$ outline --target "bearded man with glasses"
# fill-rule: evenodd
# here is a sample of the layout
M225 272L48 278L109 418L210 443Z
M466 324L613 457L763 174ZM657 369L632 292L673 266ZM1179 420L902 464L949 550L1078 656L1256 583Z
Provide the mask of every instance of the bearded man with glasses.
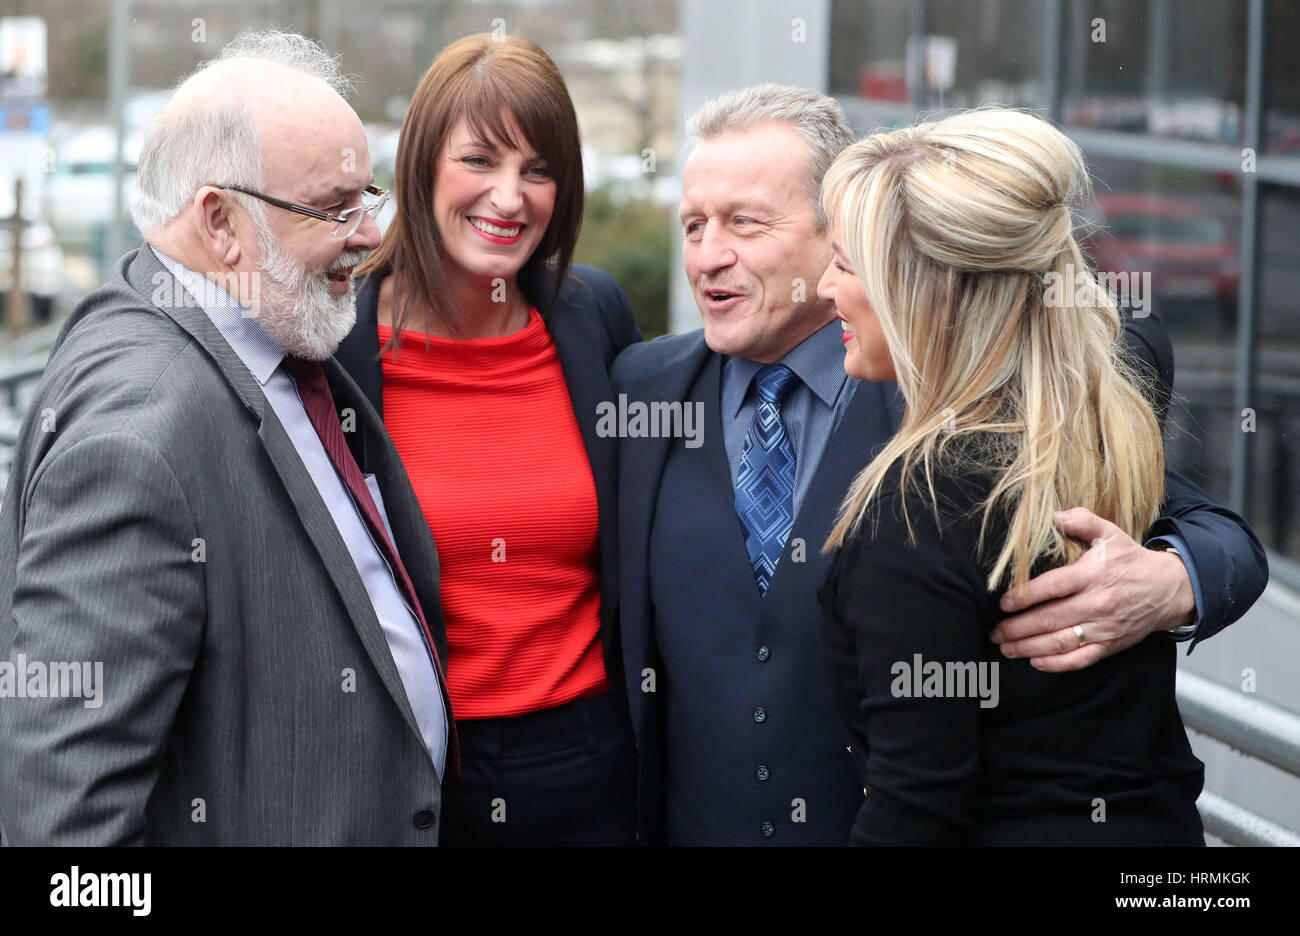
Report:
M0 690L0 837L11 844L437 844L444 777L456 771L458 745L442 668L446 650L435 544L396 451L375 410L331 355L357 318L350 271L380 240L373 218L388 196L372 184L363 125L339 93L347 87L334 60L302 36L271 31L241 36L180 85L143 140L133 217L147 242L120 260L109 282L80 302L63 328L18 438L0 525L0 661L20 661L25 698ZM28 679L33 667L87 675L96 681Z

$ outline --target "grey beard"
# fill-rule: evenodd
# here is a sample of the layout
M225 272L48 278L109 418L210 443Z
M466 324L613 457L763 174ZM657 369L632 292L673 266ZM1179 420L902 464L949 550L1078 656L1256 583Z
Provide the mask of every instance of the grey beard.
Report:
M278 239L264 219L257 219L257 238L262 281L256 318L269 335L291 356L318 362L330 357L356 323L355 295L351 286L343 296L334 297L324 272L312 272L285 253ZM331 269L341 269L358 264L366 255L364 251L352 251L341 254Z

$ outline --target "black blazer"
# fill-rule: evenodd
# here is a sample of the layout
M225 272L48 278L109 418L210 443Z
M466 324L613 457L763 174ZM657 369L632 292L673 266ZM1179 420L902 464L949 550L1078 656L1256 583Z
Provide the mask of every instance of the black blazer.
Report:
M1007 532L1005 513L990 521L984 556L977 560L982 503L993 487L989 476L963 474L956 464L941 465L933 477L939 504L939 520L922 487L899 493L900 465L893 465L859 530L837 553L819 596L823 610L822 649L827 678L866 794L846 838L853 845L1204 845L1196 801L1203 785L1203 765L1191 752L1175 699L1176 644L1158 633L1081 671L1053 674L1035 670L1027 659L1005 660L986 634L1002 617L998 591L987 590L986 578ZM910 542L902 504L916 541Z
M547 265L520 277L520 289L539 311L554 342L593 473L598 501L598 526L600 565L600 633L607 678L620 699L623 693L622 666L617 623L620 588L618 583L617 438L600 436L596 429L598 404L614 400L609 379L610 365L621 350L642 338L624 293L610 274L590 266L574 265L556 298L555 293L555 270ZM370 277L357 282L357 323L336 352L336 358L360 388L382 418L383 396L377 325L378 296L381 279Z
M670 438L649 438L630 444L620 464L621 626L629 702L640 753L641 839L650 845L663 840L663 692L641 692L639 675L650 667L671 685L673 673L665 673L656 645L655 610L650 594L648 553ZM1166 472L1166 503L1161 517L1147 534L1152 537L1173 533L1184 537L1200 578L1203 617L1193 645L1238 619L1255 602L1267 583L1267 564L1262 546L1242 517L1214 503L1207 493L1173 471ZM823 561L818 551L830 530L844 492L855 475L896 430L903 409L892 384L862 382L830 440L796 524L806 531L809 566ZM621 355L613 370L613 390L641 400L683 400L714 355L699 331L634 345ZM1151 398L1159 416L1167 409L1174 377L1173 349L1158 317L1125 320L1123 339L1129 352L1153 379ZM792 717L805 723L812 714L825 710L825 680L815 646L800 665L807 667L807 697L783 700ZM813 588L800 598L800 620L814 621L820 616ZM735 538L701 528L700 537L717 539L717 549L730 548ZM700 609L700 628L708 627L722 609ZM843 757L843 745L827 745L826 758ZM705 445L722 443L706 432ZM892 417L882 421L879 413L889 407ZM718 745L733 743L730 738L719 736Z

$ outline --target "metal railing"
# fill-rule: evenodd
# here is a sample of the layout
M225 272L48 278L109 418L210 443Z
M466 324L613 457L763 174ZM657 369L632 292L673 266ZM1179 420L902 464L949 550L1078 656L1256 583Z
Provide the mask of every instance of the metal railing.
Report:
M1241 846L1267 846L1300 847L1300 835L1282 826L1209 791L1204 791L1197 802L1205 831L1230 845Z
M1294 777L1300 777L1300 715L1259 699L1251 698L1198 675L1180 669L1177 674L1176 694L1182 718L1186 727L1212 738L1242 753L1278 768ZM1206 790L1197 803L1207 832L1232 845L1280 845L1300 847L1300 834Z
M31 354L15 362L11 362L0 367L0 393L8 409L0 408L0 496L7 485L13 448L17 440L17 435L21 420L20 403L21 392L29 385L39 380L43 373L47 357L47 351L36 354Z
M25 385L38 381L43 373L47 358L47 353L39 353L24 358L18 361L8 363L0 368L0 393L3 393L6 404L13 413L16 419L20 419L19 408L19 392Z

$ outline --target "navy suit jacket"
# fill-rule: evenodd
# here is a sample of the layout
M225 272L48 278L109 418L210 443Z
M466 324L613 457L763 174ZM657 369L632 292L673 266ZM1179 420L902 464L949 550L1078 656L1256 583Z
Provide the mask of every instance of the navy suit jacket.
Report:
M655 614L650 592L648 552L669 446L680 441L669 438L643 438L623 447L620 460L620 499L621 625L629 701L640 757L641 840L650 845L663 840L662 693L641 691L640 676L646 666L656 667L670 685L675 675L665 671L656 647ZM1237 620L1261 594L1267 582L1267 564L1262 546L1241 516L1214 503L1203 490L1172 471L1166 472L1166 505L1148 537L1177 533L1184 538L1201 582L1202 618L1192 646ZM863 429L874 426L896 431L904 406L894 384L861 382L831 438L795 526L820 534L807 543L824 542L849 481L887 440L888 435ZM671 401L688 399L692 387L714 354L706 345L703 330L633 345L617 359L611 376L614 393L627 393L630 400ZM1124 340L1130 352L1154 379L1152 403L1161 421L1168 407L1174 375L1172 346L1157 316L1125 320ZM803 712L821 712L824 706L811 699L784 699L795 722ZM700 529L700 537L716 537L718 549L735 547L735 532ZM824 698L829 690L821 684L809 687L809 693ZM719 436L706 433L705 444L722 445ZM809 594L809 607L816 607L815 595ZM888 410L887 420L878 416L882 407Z
M622 694L622 660L619 648L618 607L620 592L618 579L617 438L600 436L596 430L598 405L613 398L608 377L613 360L625 347L642 339L624 293L610 274L590 266L574 265L556 296L554 268L544 265L520 275L520 290L538 309L554 342L591 467L597 492L600 565L600 633L607 677L615 692ZM357 323L336 352L336 357L382 417L382 372L379 356L377 313L380 278L365 278L357 283Z

